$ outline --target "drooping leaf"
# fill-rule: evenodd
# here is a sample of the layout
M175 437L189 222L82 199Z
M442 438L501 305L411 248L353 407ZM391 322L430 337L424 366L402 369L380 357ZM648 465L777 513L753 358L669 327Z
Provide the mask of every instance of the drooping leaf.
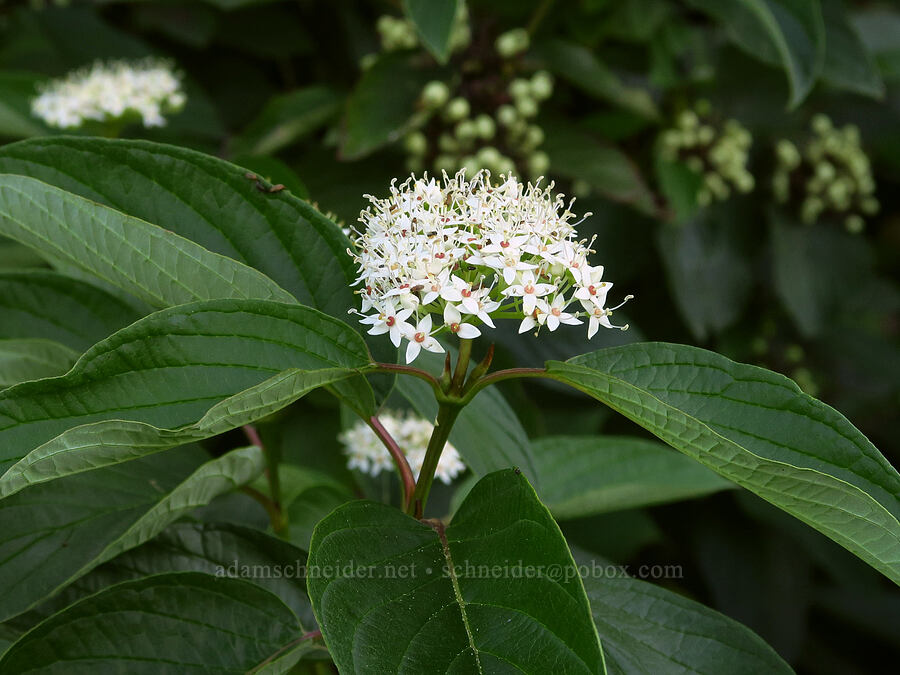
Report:
M417 67L408 53L393 53L381 56L376 63L366 70L347 101L341 150L341 157L348 160L359 159L386 144L396 141L413 126L416 113L415 105L425 84L435 77L434 73Z
M885 87L875 62L849 17L843 0L822 0L822 9L824 20L826 43L826 50L822 76L823 80L836 87L878 99L884 97Z
M552 173L587 182L593 190L611 200L628 204L642 212L655 215L657 211L654 195L649 189L633 161L619 149L602 143L593 137L567 125L557 123L545 125L547 137L543 147L550 156Z
M0 659L0 670L11 675L33 671L79 673L111 672L183 674L189 672L226 673L244 673L264 665L294 644L302 634L297 618L277 596L247 581L216 577L196 572L172 572L121 583L83 600L48 619L17 641ZM283 663L281 669L266 672L286 672L292 664Z
M622 575L609 575L604 572L612 567L596 560L585 560L578 556L577 560L586 573L582 576L603 648L608 672L612 675L642 675L646 673L690 672L702 675L775 673L789 674L793 671L776 652L749 628L701 604L648 582Z
M339 110L341 98L333 89L323 86L311 86L271 98L261 113L234 141L233 151L237 154L274 154L289 146L328 122Z
M261 192L243 170L220 159L178 147L142 141L57 137L25 141L0 148L0 172L28 175L176 233L216 253L232 258L262 272L302 303L343 319L355 301L349 285L355 278L352 260L345 253L350 243L338 227L305 202L289 194Z
M692 460L656 442L624 436L548 436L532 441L532 450L540 480L540 493L542 500L557 519L575 518L697 497L730 488L733 484Z
M62 375L71 368L78 356L77 352L61 344L45 339L0 339L0 389L22 382Z
M115 419L76 426L34 449L0 476L0 499L33 485L127 461L173 447L202 440L256 421L292 403L314 389L336 383L354 374L354 370L339 368L327 368L313 371L289 369L214 405L198 422L178 428L162 429L146 423Z
M568 672L589 673L604 672L602 655L580 578L558 527L523 475L508 469L488 475L472 489L449 527L433 522L433 528L381 503L358 501L340 507L316 527L310 549L310 568L324 573L308 577L309 594L324 637L340 672L351 673L372 669L381 672L496 672L513 669L526 673ZM363 572L325 575L324 570L347 567Z
M693 334L700 340L706 339L710 333L719 333L739 319L752 289L753 280L752 257L744 230L735 223L704 213L697 213L693 219L679 224L665 224L657 232L657 243L675 303L681 315Z
M896 582L900 584L900 474L848 420L828 406L802 393L794 381L761 368L737 363L715 353L692 347L662 343L646 343L608 349L574 358L567 362L549 362L548 367L551 376L574 386L641 425L677 449L827 535Z
M80 353L101 340L139 318L139 313L121 300L97 287L50 271L12 271L0 273L0 339L39 338L56 341Z
M293 302L294 298L262 273L239 262L211 252L196 244L173 233L29 177L6 174L0 176L0 233L39 251L53 261L60 261L97 277L157 307L162 307L204 299L227 298L257 298Z
M806 98L822 71L826 50L826 38L821 3L804 0L729 0L725 2L718 0L689 0L689 4L709 14L722 23L733 41L753 57L781 66L786 71L791 93L788 108L795 108Z
M74 426L105 420L130 420L170 430L199 421L214 405L287 369L315 370L339 368L365 368L370 359L362 339L344 323L307 307L260 301L221 300L184 305L157 312L128 327L88 350L65 377L17 385L0 393L0 469L4 469L35 448ZM288 380L275 381L281 386L254 390L251 397L238 399L240 406L266 408L271 394L290 397L297 382ZM360 406L372 407L371 392L366 395L365 383L356 378L337 390L358 398ZM232 412L226 403L212 415ZM216 418L209 429L215 431ZM236 408L242 415L247 408Z
M458 10L458 0L404 0L403 6L407 17L414 25L424 45L433 56L441 63L446 63L450 53L450 41L455 18Z
M618 76L604 64L588 49L577 44L559 39L553 39L539 43L532 50L546 65L551 71L592 96L615 104L646 118L655 120L660 116L655 104L648 92L638 88L626 86Z
M172 522L223 493L253 480L263 470L265 462L261 451L255 446L234 451L202 464L207 455L197 448L183 447L116 466L65 478L48 485L38 485L0 501L0 620L5 620L37 605L98 565L151 539Z
M17 625L30 621L29 627L83 598L119 583L166 572L200 572L220 578L226 577L244 579L275 594L293 611L306 631L315 629L315 621L306 591L305 574L306 552L281 539L252 528L228 523L208 523L179 521L170 525L154 538L97 567L75 581L64 590L32 611L18 617L12 622Z

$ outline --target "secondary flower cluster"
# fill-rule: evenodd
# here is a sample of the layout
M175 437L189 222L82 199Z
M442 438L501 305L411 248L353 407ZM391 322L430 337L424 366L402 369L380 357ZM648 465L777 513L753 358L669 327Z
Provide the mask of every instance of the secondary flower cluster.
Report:
M151 59L135 62L120 61L105 63L97 61L90 68L74 71L64 78L52 81L43 87L40 94L32 102L32 113L51 126L61 128L78 128L88 121L108 122L132 116L138 117L145 127L165 126L164 114L178 111L187 101L181 87L180 77L167 62Z
M434 425L410 413L386 411L379 415L380 422L405 454L415 478L419 476ZM345 452L348 456L348 467L376 477L382 471L390 471L392 467L392 460L389 453L375 433L363 421L340 433L339 440L345 445ZM455 447L448 442L443 449L435 474L436 478L448 484L467 468Z
M419 44L419 36L414 25L408 19L389 15L382 15L377 20L376 27L380 38L382 49L387 52L416 48ZM449 41L450 51L454 52L469 45L471 38L471 34L468 21L468 12L465 2L458 3L451 31Z
M835 128L827 116L820 114L812 119L813 138L804 146L802 152L790 141L783 139L776 145L777 165L773 179L773 187L777 201L786 202L794 195L800 202L800 216L804 223L812 223L825 213L842 214L846 228L852 232L860 232L864 227L863 215L869 216L879 212L880 205L874 195L875 185L869 160L860 145L859 129L853 125L847 125L840 129Z
M702 176L703 182L697 194L697 203L704 207L714 200L727 200L733 187L742 193L752 192L755 184L754 176L747 170L749 149L752 143L752 135L736 120L728 119L720 129L708 120L709 106L705 101L699 101L694 110L685 110L679 115L675 127L662 133L660 150L665 159L683 161L689 169Z
M580 324L587 318L589 339L602 327L626 329L610 322L611 313L621 305L609 308L605 305L612 284L602 280L603 268L588 263L589 242L578 239L570 206L561 195L553 195L552 186L524 185L513 176L492 185L490 171L480 171L467 181L464 169L451 178L445 173L442 181L411 177L399 187L392 182L390 196L384 199L367 196L372 205L361 213L362 229L356 233L356 252L351 252L358 266L357 292L362 296L361 323L368 325L370 335L387 334L396 347L407 341L406 362L412 362L423 349L439 353L445 351L435 336L445 330L466 339L481 335L480 325L494 328L493 318L519 318L519 333L543 328L554 331L562 324Z

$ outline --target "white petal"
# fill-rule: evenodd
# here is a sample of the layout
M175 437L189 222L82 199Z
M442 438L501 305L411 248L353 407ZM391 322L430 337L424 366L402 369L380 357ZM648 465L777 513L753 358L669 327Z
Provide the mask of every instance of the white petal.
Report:
M437 353L444 353L445 350L437 340L433 338L429 338L424 341L422 345L426 350Z
M521 323L518 332L520 334L529 331L537 325L533 317L529 315L524 318Z
M454 323L458 323L461 321L462 317L459 311L455 306L451 304L447 304L444 310L443 316L445 324L449 325Z
M560 322L558 317L552 314L547 315L546 323L548 328L551 332L556 330L558 327Z
M406 351L406 363L408 364L412 362L418 355L421 348L419 343L414 341L410 341Z
M503 271L503 275L504 281L508 284L512 284L515 279L517 273L515 268L511 267L504 267Z
M481 335L481 331L477 327L472 324L468 323L460 324L460 328L457 334L460 338L468 339L472 339Z

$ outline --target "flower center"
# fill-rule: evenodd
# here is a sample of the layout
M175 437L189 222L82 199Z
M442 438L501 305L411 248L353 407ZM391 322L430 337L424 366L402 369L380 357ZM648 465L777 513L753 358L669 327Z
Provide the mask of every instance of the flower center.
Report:
M535 287L531 284L527 284L523 289L524 293L529 294L533 294L535 291Z
M590 295L596 295L596 293L597 291L595 286L594 285L590 285L588 288Z
M419 343L423 343L425 341L426 337L424 333L425 332L417 332L414 336L414 340Z
M507 248L510 246L510 242L506 241L502 241L501 240L500 245L503 248Z
M431 286L431 290L434 292L439 292L440 288L441 287L437 284L435 284Z
M388 316L385 321L385 324L390 327L394 326L396 322L395 317L393 316Z
M451 323L449 327L450 327L451 332L456 333L458 333L460 329L460 324L458 323Z
M554 316L559 317L561 314L561 310L558 308L553 308L552 307L551 312Z
M472 292L471 291L467 289L463 289L462 291L461 289L461 296L466 298L471 297Z

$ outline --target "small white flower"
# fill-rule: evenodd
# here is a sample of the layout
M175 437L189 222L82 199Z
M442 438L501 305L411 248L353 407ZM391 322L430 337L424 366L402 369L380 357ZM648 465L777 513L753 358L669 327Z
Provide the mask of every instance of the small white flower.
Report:
M406 360L407 364L411 363L419 354L421 349L425 349L432 352L439 353L443 353L444 349L436 339L431 335L432 327L432 322L431 315L429 314L423 317L414 328L408 324L404 336L409 342L406 352Z
M576 318L573 314L565 312L564 309L569 302L561 295L557 295L550 304L546 316L546 325L551 332L556 330L561 323L572 325L577 325L582 323L581 319Z
M481 335L481 331L475 326L469 323L463 323L461 314L457 308L451 304L447 304L444 311L444 322L451 332L465 339L472 339Z
M376 315L372 315L361 320L360 323L369 324L373 324L367 333L373 335L388 333L391 340L395 347L399 347L401 342L401 338L405 332L413 327L405 321L412 313L412 309L406 309L396 310L393 303L386 302L384 311Z
M525 314L530 314L534 312L536 304L538 298L545 296L556 291L556 287L550 284L538 283L532 271L527 271L521 274L521 279L520 283L508 287L503 293L508 296L523 298L523 307Z

